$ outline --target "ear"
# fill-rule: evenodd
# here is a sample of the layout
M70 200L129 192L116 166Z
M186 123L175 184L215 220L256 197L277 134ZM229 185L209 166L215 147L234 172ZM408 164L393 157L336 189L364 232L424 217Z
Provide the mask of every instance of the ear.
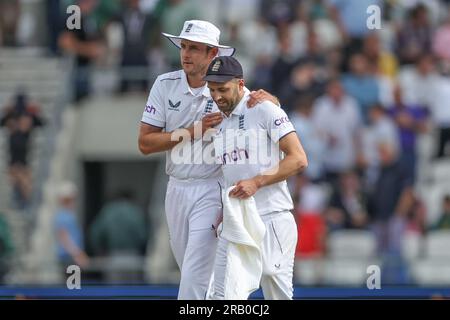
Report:
M237 84L239 84L239 88L242 90L244 88L245 84L245 80L243 79L239 79L239 83Z
M213 47L209 52L210 57L215 58L218 54L218 50L220 50L216 47Z

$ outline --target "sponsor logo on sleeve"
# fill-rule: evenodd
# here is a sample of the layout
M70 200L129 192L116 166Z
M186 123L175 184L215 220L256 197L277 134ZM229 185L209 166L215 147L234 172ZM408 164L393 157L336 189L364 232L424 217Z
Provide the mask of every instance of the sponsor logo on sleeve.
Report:
M285 123L289 123L290 121L288 117L283 117L276 119L274 122L275 126L280 126L280 125Z
M145 112L151 114L155 115L156 113L156 108L152 105L149 106L148 104L145 108Z

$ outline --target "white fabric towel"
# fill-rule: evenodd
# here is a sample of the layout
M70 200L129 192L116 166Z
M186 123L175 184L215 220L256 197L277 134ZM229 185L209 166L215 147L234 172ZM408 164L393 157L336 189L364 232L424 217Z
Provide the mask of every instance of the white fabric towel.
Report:
M221 237L229 241L227 252L227 264L225 274L224 291L224 299L229 300L243 300L247 299L251 293L259 288L262 274L262 248L264 236L266 231L265 226L257 210L255 201L253 197L243 200L227 196L234 186L222 191L223 209L223 217Z

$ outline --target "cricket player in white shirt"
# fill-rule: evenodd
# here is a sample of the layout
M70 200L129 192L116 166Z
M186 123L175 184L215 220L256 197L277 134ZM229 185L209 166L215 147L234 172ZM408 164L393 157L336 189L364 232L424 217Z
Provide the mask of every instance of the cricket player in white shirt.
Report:
M261 282L263 292L265 299L292 299L293 291L293 270L295 249L297 242L297 226L292 214L293 202L288 190L286 181L288 177L303 171L307 166L307 158L294 128L285 112L268 101L264 101L253 108L246 108L246 102L249 98L249 92L244 88L243 71L239 62L234 57L217 57L210 65L204 80L208 81L211 96L222 113L224 120L216 127L215 144L215 154L222 167L226 188L234 186L228 196L243 199L253 196L260 216L266 227L266 231L262 247L263 268ZM227 240L219 237L214 273L213 291L215 299L224 299L224 279L226 271ZM234 139L238 137L248 137L247 141L241 144ZM270 161L262 161L265 154L270 151Z
M144 154L166 151L166 172L170 177L166 193L165 208L172 251L181 272L178 299L205 299L210 278L212 273L217 242L215 227L217 226L221 211L220 187L218 183L222 176L220 166L211 161L204 161L203 156L210 143L204 143L201 138L204 131L222 122L222 117L215 104L203 79L209 64L217 55L232 55L235 49L219 44L220 30L208 21L191 20L186 21L179 36L162 33L179 48L182 70L160 75L155 81L150 93L141 121L139 137L139 149ZM261 89L253 93L249 103L250 107L265 99L277 102L276 98ZM186 142L192 148L180 159L176 147Z

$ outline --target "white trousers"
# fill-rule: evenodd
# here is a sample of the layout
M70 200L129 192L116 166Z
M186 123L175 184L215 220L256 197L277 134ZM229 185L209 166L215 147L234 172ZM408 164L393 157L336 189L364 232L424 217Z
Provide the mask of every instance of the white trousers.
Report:
M263 242L262 251L263 269L261 281L261 287L263 291L264 298L268 300L291 300L293 295L293 273L295 249L297 244L297 228L295 220L291 212L285 211L261 216L266 228L266 232ZM211 299L223 299L225 290L224 286L227 263L227 251L228 241L219 236L219 240L217 248L214 270L214 279L212 284L214 295Z
M210 279L212 274L217 243L216 232L212 225L216 225L222 208L221 201L221 193L217 178L213 179L187 181L170 178L167 189L165 203L166 215L169 232L170 244L176 261L180 269L181 275L178 297L181 300L196 300L205 299Z

